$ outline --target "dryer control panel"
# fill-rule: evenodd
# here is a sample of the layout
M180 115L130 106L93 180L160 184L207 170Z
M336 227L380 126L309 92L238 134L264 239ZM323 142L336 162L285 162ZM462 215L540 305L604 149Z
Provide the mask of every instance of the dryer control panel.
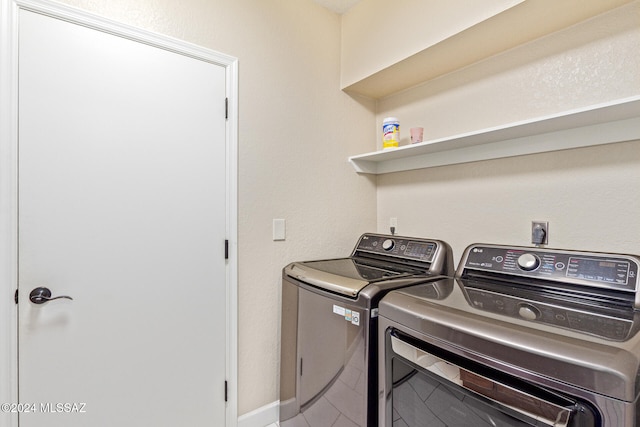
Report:
M626 255L535 248L513 247L490 245L472 245L466 250L457 275L460 277L471 274L475 271L485 271L500 275L525 277L603 288L607 288L631 292L636 292L638 279L639 260L636 256Z

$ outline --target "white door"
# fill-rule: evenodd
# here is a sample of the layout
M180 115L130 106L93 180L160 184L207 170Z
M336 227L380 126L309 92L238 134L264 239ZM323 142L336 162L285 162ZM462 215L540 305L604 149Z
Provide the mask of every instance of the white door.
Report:
M226 229L225 158L225 67L93 29L23 10L19 14L19 397L21 405L33 404L32 410L19 415L19 427L97 427L224 426L225 420L226 261L224 247ZM47 287L53 296L70 296L35 305L29 298L32 289Z

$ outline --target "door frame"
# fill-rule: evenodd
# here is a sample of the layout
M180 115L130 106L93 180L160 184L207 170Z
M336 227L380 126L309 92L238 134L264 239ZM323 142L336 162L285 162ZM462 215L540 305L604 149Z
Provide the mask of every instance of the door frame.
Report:
M226 338L226 376L228 383L228 399L226 409L226 425L232 427L237 426L237 299L238 263L237 257L238 209L238 59L190 43L114 21L68 6L48 0L0 0L0 377L9 380L0 382L0 403L18 403L18 311L13 296L17 288L18 278L18 18L19 10L29 10L143 43L225 67L228 116L226 123L226 237L229 243L228 258L226 265L226 301L227 315ZM18 415L0 409L0 425L18 427Z

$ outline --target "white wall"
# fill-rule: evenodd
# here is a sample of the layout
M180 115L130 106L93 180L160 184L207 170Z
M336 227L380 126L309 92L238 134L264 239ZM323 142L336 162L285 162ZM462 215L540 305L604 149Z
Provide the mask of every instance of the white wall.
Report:
M69 4L123 22L198 44L239 58L239 216L239 355L238 414L243 414L278 400L280 280L281 268L291 261L349 254L360 233L375 230L375 180L356 175L346 161L347 157L366 150L375 137L374 104L370 101L353 99L340 91L340 17L308 0L64 0ZM274 218L286 218L287 241L273 243L271 225Z
M478 242L530 245L530 220L550 220L550 247L635 253L640 253L640 141L617 144L383 175L378 177L378 230L388 230L389 217L398 217L398 233L441 238L453 245L457 260L467 245ZM377 121L388 115L399 117L403 129L418 126L425 127L425 139L437 138L509 123L640 94L640 2L635 1L628 5L453 73L379 101L377 108ZM407 143L408 134L405 130L401 143Z

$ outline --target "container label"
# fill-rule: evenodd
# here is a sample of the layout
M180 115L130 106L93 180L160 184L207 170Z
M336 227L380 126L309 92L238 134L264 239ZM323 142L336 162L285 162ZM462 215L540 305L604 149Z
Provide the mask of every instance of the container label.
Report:
M398 123L391 123L383 125L383 149L386 148L398 147L400 127Z

